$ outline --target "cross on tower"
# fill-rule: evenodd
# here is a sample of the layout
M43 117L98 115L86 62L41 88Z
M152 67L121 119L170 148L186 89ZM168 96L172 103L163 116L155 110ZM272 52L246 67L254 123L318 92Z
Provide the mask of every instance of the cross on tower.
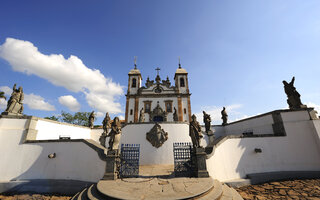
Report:
M137 69L136 62L137 58L138 57L134 56L134 69Z
M155 70L157 71L157 76L159 76L159 71L161 70L158 66Z

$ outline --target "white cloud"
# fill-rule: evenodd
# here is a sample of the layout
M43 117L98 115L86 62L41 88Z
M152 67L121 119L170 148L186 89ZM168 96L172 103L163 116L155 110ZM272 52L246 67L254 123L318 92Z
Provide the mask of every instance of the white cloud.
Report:
M98 112L95 113L96 117L104 117L106 115L103 113L98 111Z
M202 111L204 111L208 114L210 114L212 122L210 123L213 124L222 124L221 113L223 106L203 106L202 108L201 106L201 111L196 113L195 114L199 123L203 124L203 115ZM247 118L248 116L238 111L239 107L240 108L244 106L240 104L231 104L233 105L227 105L226 107L225 105L228 116L228 122L236 121L242 119Z
M125 120L125 117L122 115L120 115L118 116L120 120Z
M26 94L24 95L24 99L23 103L27 105L28 105L29 108L35 110L52 111L56 110L55 109L55 107L44 100L44 98L38 95L32 93L30 94Z
M62 96L58 98L59 103L67 107L68 107L68 109L75 112L79 111L81 106L80 105L76 98L75 98L71 95L65 95L67 96Z
M4 92L6 96L10 96L12 92L12 89L7 86L1 86L0 89L0 91L3 91Z
M0 108L1 110L5 110L7 106L7 101L5 99L1 98L0 99Z
M37 47L36 47L30 42L11 38L7 38L4 44L0 46L0 57L8 61L14 70L20 72L28 74L28 75L33 74L45 79L57 86L61 86L73 92L83 92L86 96L88 104L93 108L101 112L108 112L114 114L121 112L121 108L120 103L116 102L118 96L123 95L123 87L118 84L113 82L111 78L106 78L98 69L91 69L84 65L82 61L77 57L72 55L66 60L62 54L56 54L46 55L39 52Z

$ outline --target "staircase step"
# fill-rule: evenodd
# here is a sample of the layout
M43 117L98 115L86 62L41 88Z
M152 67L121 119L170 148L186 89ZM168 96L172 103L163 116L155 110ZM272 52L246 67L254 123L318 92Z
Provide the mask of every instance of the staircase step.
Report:
M213 188L211 190L207 195L203 196L200 198L198 199L205 200L217 200L221 197L223 190L222 191L222 186L221 182L220 182L217 180L213 180Z
M82 190L77 199L78 200L87 200L86 196L88 196L86 194L87 188L86 188Z
M233 196L233 200L243 200L243 198L241 196L234 188L230 188L232 192Z
M99 191L97 189L97 184L95 184L91 185L88 189L87 194L88 199L93 200L100 200L105 198L99 193Z
M80 192L76 193L71 199L72 200L76 200L80 193Z
M225 184L223 184L222 187L222 197L221 195L220 200L232 200L233 198L233 194L231 188L229 187Z

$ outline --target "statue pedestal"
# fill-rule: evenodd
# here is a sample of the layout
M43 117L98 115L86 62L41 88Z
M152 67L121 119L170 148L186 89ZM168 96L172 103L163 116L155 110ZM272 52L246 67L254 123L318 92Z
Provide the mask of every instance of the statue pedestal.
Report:
M117 178L117 161L119 158L119 150L108 150L106 160L106 170L104 175L102 179L105 180L116 180Z
M207 133L209 140L209 144L213 144L214 140L215 140L215 136L212 130L209 130Z
M206 167L206 156L205 149L201 147L199 148L194 148L195 164L195 169L194 173L196 177L201 178L209 177L209 174Z

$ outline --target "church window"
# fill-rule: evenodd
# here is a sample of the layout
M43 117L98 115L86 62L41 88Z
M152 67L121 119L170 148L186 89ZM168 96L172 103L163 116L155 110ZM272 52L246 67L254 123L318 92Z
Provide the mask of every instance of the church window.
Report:
M184 78L180 78L180 87L185 87L185 83Z
M130 109L130 115L134 114L133 113L133 109Z
M166 112L168 113L172 112L172 101L165 101Z
M144 101L144 109L146 113L152 112L151 111L151 101Z
M136 78L133 78L132 81L132 88L135 88L136 86Z
M188 113L187 112L185 107L184 110L184 114Z

